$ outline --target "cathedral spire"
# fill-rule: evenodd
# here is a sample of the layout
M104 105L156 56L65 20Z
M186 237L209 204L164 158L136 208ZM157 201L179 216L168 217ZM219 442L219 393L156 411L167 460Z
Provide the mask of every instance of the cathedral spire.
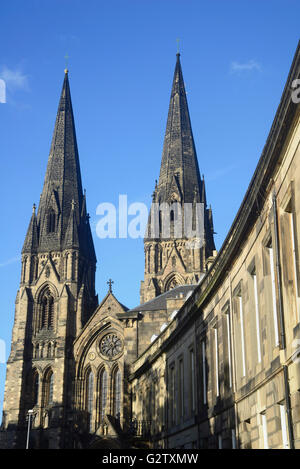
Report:
M180 54L178 51L176 62L169 107L168 117L164 141L162 158L158 188L159 197L161 201L169 202L172 190L174 175L176 175L178 184L185 202L193 202L194 190L195 185L198 189L198 193L201 194L201 183L198 164L190 118L180 59Z
M196 284L206 270L206 261L208 257L212 256L215 249L213 235L212 213L207 208L205 181L200 176L197 158L180 59L180 53L177 51L175 69L172 86L167 123L165 134L159 180L154 190L151 211L149 215L144 241L145 255L145 263L144 280L141 285L141 303L161 294L179 284Z
M40 249L57 249L62 246L69 222L73 200L75 205L74 211L74 215L79 222L82 208L83 198L82 185L75 128L67 68L66 68L57 114L44 184L43 190L41 196L37 218L38 223L40 227Z

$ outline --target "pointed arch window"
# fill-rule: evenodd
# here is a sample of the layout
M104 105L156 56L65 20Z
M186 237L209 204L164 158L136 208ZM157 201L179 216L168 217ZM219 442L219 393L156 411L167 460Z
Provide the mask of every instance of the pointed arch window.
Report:
M52 372L49 380L49 395L48 404L52 404L53 402L53 390L54 376Z
M113 380L113 414L115 418L120 419L121 413L121 373L119 369L116 369L114 373Z
M155 249L156 259L156 271L157 271L161 270L162 266L162 249L160 245L156 245Z
M37 256L33 256L31 257L30 268L30 281L35 280L37 279L38 273L38 260Z
M162 263L163 265L162 259L163 259L162 255L163 257L163 252L161 247L159 247L159 268L161 271L162 267Z
M48 214L48 224L47 222L48 233L52 233L55 232L56 228L56 215L53 209L51 209Z
M51 405L53 402L53 395L54 379L54 375L52 370L50 369L47 373L45 377L44 386L44 402L45 406Z
M24 257L22 265L23 267L22 283L23 282L25 282L26 278L26 271L27 261L27 257L28 256Z
M106 410L108 391L108 377L107 370L103 369L100 374L100 422L104 422L103 421L106 414Z
M43 329L53 329L54 325L54 298L49 288L46 288L43 293L40 300L39 311L38 326L38 330Z
M88 421L89 429L91 432L92 428L92 423L93 403L93 398L94 382L94 378L93 374L91 370L87 373L86 384L86 410L88 413Z
M38 404L39 390L39 375L37 371L35 371L33 372L32 389L32 406L36 406Z
M174 275L170 277L166 283L165 290L166 291L168 291L172 289L181 284L180 280L179 279L176 275ZM176 262L176 257L175 260Z
M53 319L54 301L52 294L48 299L48 314L47 323L48 329L53 328Z
M148 273L152 272L151 271L151 246L149 246L147 252L147 261Z

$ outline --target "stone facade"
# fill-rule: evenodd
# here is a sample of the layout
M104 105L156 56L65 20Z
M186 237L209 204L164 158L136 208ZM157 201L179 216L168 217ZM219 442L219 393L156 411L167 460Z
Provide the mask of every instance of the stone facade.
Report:
M300 76L300 45L295 57L270 134L249 187L236 218L222 247L210 269L169 325L146 352L132 366L131 382L134 389L147 388L152 383L151 372L158 368L164 382L158 399L164 414L157 433L151 434L154 447L177 448L260 448L300 448L299 417L300 389L300 366L297 351L300 342L299 329L299 284L300 278L299 259L300 207L300 105L292 102L291 83ZM143 407L139 404L133 407L140 420Z
M300 361L296 351L300 341L300 281L299 258L300 208L300 107L291 98L291 85L300 75L300 48L299 44L272 128L242 204L219 253L215 252L211 209L207 209L204 180L199 173L179 58L176 63L159 181L153 195L153 202L181 203L185 217L185 203L203 204L203 244L191 246L185 236L164 238L160 229L154 238L149 235L150 217L145 238L145 276L141 288L141 304L130 310L120 303L110 289L98 306L94 281L96 260L86 207L86 198L81 189L81 179L68 77L66 72L55 127L44 186L37 216L34 207L23 249L20 287L17 295L11 352L8 362L0 446L7 448L25 448L28 410L34 410L29 446L37 448L253 448L300 448Z

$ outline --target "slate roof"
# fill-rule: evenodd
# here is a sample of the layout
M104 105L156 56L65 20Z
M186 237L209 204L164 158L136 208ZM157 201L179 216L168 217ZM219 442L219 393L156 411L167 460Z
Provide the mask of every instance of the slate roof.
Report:
M134 312L151 311L163 310L167 308L167 299L172 298L178 298L182 293L186 299L189 292L193 292L197 285L193 284L194 285L182 285L174 288L156 297L151 300L128 311L128 313Z

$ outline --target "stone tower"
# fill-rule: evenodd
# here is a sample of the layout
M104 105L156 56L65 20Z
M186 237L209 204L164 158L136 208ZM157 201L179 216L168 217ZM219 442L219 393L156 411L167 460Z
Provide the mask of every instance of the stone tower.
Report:
M201 276L206 270L208 260L214 253L215 249L213 231L212 211L207 207L204 177L200 176L182 72L179 52L177 58L172 88L158 184L156 183L152 199L152 205L144 241L145 259L145 267L144 280L141 284L141 304L171 289L177 285L198 283Z
M55 125L44 184L37 213L34 205L32 214L22 251L22 263L20 287L17 293L11 352L8 360L3 411L3 427L6 431L7 446L24 448L26 440L26 419L29 409L33 410L33 427L30 447L58 448L67 446L67 424L72 403L72 387L75 365L73 355L73 341L91 315L97 305L97 298L95 294L95 275L96 259L86 207L86 198L83 194L75 129L67 69L65 75Z

